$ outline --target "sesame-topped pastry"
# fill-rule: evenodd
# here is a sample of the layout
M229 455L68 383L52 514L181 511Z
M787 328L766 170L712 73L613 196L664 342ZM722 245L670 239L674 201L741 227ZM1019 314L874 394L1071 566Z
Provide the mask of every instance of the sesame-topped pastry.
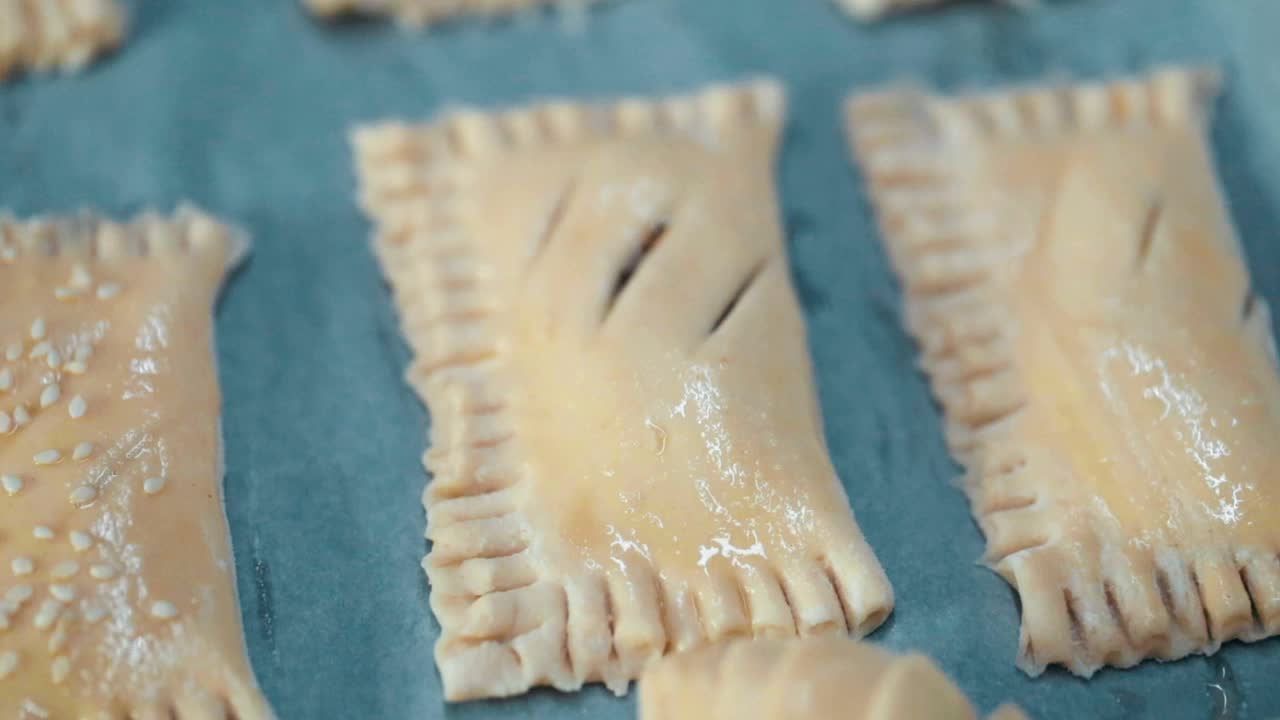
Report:
M0 544L0 717L99 718L271 718L271 713L256 686L244 649L227 526L221 501L222 451L219 420L220 402L212 346L212 307L225 275L247 250L243 239L208 217L183 209L169 220L149 215L125 225L88 218L20 221L0 218Z
M426 491L430 601L444 631L435 651L447 698L454 700L516 694L538 684L572 689L601 680L620 693L654 657L733 635L866 634L883 622L894 603L889 583L855 521L825 445L801 312L791 281L772 183L775 152L786 109L781 88L771 81L710 89L692 96L596 105L563 103L498 114L464 113L427 126L382 125L356 134L364 204L378 224L376 249L395 292L405 332L417 355L407 377L432 411L431 446L424 459L434 476Z
M19 69L75 71L87 65L92 59L120 43L124 32L124 16L116 0L0 0L0 82Z

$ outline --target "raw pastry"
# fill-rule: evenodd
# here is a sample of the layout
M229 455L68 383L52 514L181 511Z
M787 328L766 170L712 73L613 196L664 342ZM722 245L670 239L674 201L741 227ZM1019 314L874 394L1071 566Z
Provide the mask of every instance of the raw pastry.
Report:
M661 101L630 100L606 108L562 103L503 114L462 113L430 126L384 125L356 135L365 207L378 223L376 249L395 292L406 334L417 356L407 376L432 411L431 448L423 459L435 477L424 494L432 549L424 564L432 586L431 604L444 629L436 654L449 700L517 694L542 683L566 690L600 680L620 694L651 658L727 636L868 632L880 624L893 606L890 585L856 525L825 448L800 309L792 289L772 186L773 161L785 109L780 87L764 82Z
M1170 659L1213 651L1230 639L1254 640L1280 633L1280 386L1267 304L1250 291L1246 267L1216 183L1206 136L1206 108L1217 83L1212 73L1172 68L1136 80L946 99L908 92L874 93L851 102L851 130L893 260L905 285L907 320L946 415L950 446L967 469L966 489L988 542L987 561L1019 591L1023 613L1019 666L1032 675L1057 662L1086 677L1102 665L1129 666L1149 657Z
M125 226L89 218L20 222L0 217L0 542L0 717L63 718L235 718L253 720L273 717L255 685L244 649L229 537L221 500L222 465L218 392L212 347L211 311L221 280L246 250L245 242L214 221L193 211L180 211L172 220L147 216Z
M972 720L978 716L966 698L928 658L921 655L897 656L869 644L830 637L796 639L736 639L662 658L646 671L640 684L639 720L901 720ZM1025 716L1011 704L995 711L990 720L1025 720Z
M943 0L834 0L837 4L856 17L865 20L875 19L892 12L920 8L925 6L939 4Z
M16 70L23 68L45 71L57 68L67 72L83 68L94 57L120 44L124 29L124 17L115 0L0 0L0 82Z
M522 9L554 4L565 7L583 7L593 0L302 0L311 11L321 16L333 16L347 14L375 14L391 16L406 26L421 27L459 16L494 16L513 13Z

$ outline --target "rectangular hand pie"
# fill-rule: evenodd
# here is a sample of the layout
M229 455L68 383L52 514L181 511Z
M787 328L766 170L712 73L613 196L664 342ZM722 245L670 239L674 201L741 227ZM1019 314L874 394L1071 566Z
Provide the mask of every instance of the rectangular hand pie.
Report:
M119 44L124 33L124 16L115 0L0 0L0 82L18 69L75 71L83 67L94 57Z
M946 416L950 446L965 468L972 509L988 540L988 562L1018 590L1023 608L1019 666L1033 676L1056 662L1085 677L1103 665L1130 666L1146 658L1176 659L1191 653L1212 653L1228 639L1254 640L1280 633L1280 385L1267 305L1250 290L1246 268L1215 180L1206 134L1206 108L1217 83L1210 73L1171 68L1136 80L945 99L908 92L875 93L851 101L851 132L892 257L905 288L907 320Z
M734 639L666 657L648 667L640 684L639 720L911 720L975 720L977 715L966 697L928 658L921 655L898 656L870 644L830 636L798 639ZM1027 720L1014 705L1001 706L989 720Z
M893 606L890 586L855 522L825 447L801 313L790 280L772 187L773 162L785 108L780 88L768 82L659 101L629 100L605 107L559 103L503 114L462 113L429 126L384 125L356 134L363 204L379 225L375 248L394 289L406 335L417 356L407 375L432 412L431 447L423 460L434 476L424 495L432 548L424 563L443 634L435 653L449 700L516 694L538 684L569 690L600 680L620 694L651 658L727 636L870 632Z
M462 16L497 16L543 5L584 6L593 0L303 0L309 10L318 15L331 16L350 14L388 15L407 26L420 27Z
M219 395L212 346L211 310L224 276L248 248L244 241L210 218L184 210L170 220L147 216L125 225L86 218L21 222L0 218L0 566L0 718L272 718L256 686L244 649L229 536L221 500L222 460Z

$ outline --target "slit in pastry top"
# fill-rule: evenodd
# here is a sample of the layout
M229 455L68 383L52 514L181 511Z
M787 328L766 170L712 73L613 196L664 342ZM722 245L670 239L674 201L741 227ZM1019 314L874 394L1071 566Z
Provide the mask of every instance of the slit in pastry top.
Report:
M196 211L182 210L171 218L148 215L124 224L86 217L21 221L0 217L0 565L0 717L230 717L257 720L273 717L254 681L244 648L229 536L222 503L222 454L219 395L212 346L212 308L223 277L248 248L236 233Z
M1174 68L1129 80L947 99L897 90L855 98L850 107L851 132L906 299L906 318L945 414L949 443L967 470L968 495L988 542L987 561L1019 590L1023 614L1019 665L1032 675L1055 663L1087 676L1100 667L1211 652L1230 639L1252 640L1280 633L1280 386L1268 307L1254 293L1213 172L1205 124L1217 77L1207 71Z
M407 376L432 411L431 447L424 460L434 476L425 493L431 550L424 564L432 586L431 603L444 628L436 656L450 700L517 694L536 684L572 689L599 680L620 692L653 657L726 636L870 632L892 609L892 593L876 559L862 537L825 448L800 311L789 278L772 186L773 161L784 112L780 88L766 81L657 101L633 100L602 107L561 103L501 114L462 113L429 126L383 125L356 134L364 206L378 223L376 249L394 290L406 334L417 356Z

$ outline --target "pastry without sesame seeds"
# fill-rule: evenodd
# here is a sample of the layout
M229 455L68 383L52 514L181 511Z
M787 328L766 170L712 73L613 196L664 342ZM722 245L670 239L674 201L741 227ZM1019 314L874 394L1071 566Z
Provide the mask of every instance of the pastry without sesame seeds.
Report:
M654 657L731 635L866 634L883 622L894 602L884 573L856 524L825 448L801 312L792 288L772 183L776 147L786 111L781 87L762 81L657 101L629 100L606 106L554 104L502 114L463 113L426 127L392 124L360 130L355 137L364 206L378 224L376 250L395 292L405 334L417 354L407 378L432 411L431 446L424 461L434 476L424 495L432 550L423 563L431 584L430 603L444 630L435 652L448 700L514 695L541 684L570 691L599 680L620 694Z
M0 0L0 83L19 70L47 71L56 69L66 72L82 69L95 57L120 44L124 33L124 17L117 0ZM0 258L11 258L13 253L0 249Z
M97 717L99 712L149 718L157 705L182 717L232 717L262 720L273 716L257 688L245 653L221 492L220 411L212 344L212 308L224 277L247 249L240 235L201 213L183 209L170 218L148 215L124 224L90 218L17 220L0 217L0 287L0 345L20 348L0 362L11 381L0 403L17 421L0 444L0 562L11 571L4 586L4 648L14 654L0 660L0 717L18 717L33 702L54 718ZM160 472L180 478L161 496L147 490L146 482ZM56 287L86 288L110 283L115 293L79 292L59 300ZM83 365L72 374L68 357Z
M786 639L733 639L658 660L644 675L639 690L639 720L902 720L976 720L976 711L958 688L927 658L921 655L896 655L872 645L833 637ZM990 720L1025 720L1025 715L1013 705L1005 705L990 716Z
M1250 290L1248 274L1216 181L1207 136L1208 105L1218 86L1215 74L1176 67L1131 80L945 98L904 90L855 97L850 106L850 133L906 296L906 317L945 415L949 444L964 466L971 507L988 541L987 560L1020 594L1023 621L1017 665L1034 676L1055 663L1085 677L1100 668L1212 652L1229 639L1255 640L1280 633L1280 380L1267 305Z

